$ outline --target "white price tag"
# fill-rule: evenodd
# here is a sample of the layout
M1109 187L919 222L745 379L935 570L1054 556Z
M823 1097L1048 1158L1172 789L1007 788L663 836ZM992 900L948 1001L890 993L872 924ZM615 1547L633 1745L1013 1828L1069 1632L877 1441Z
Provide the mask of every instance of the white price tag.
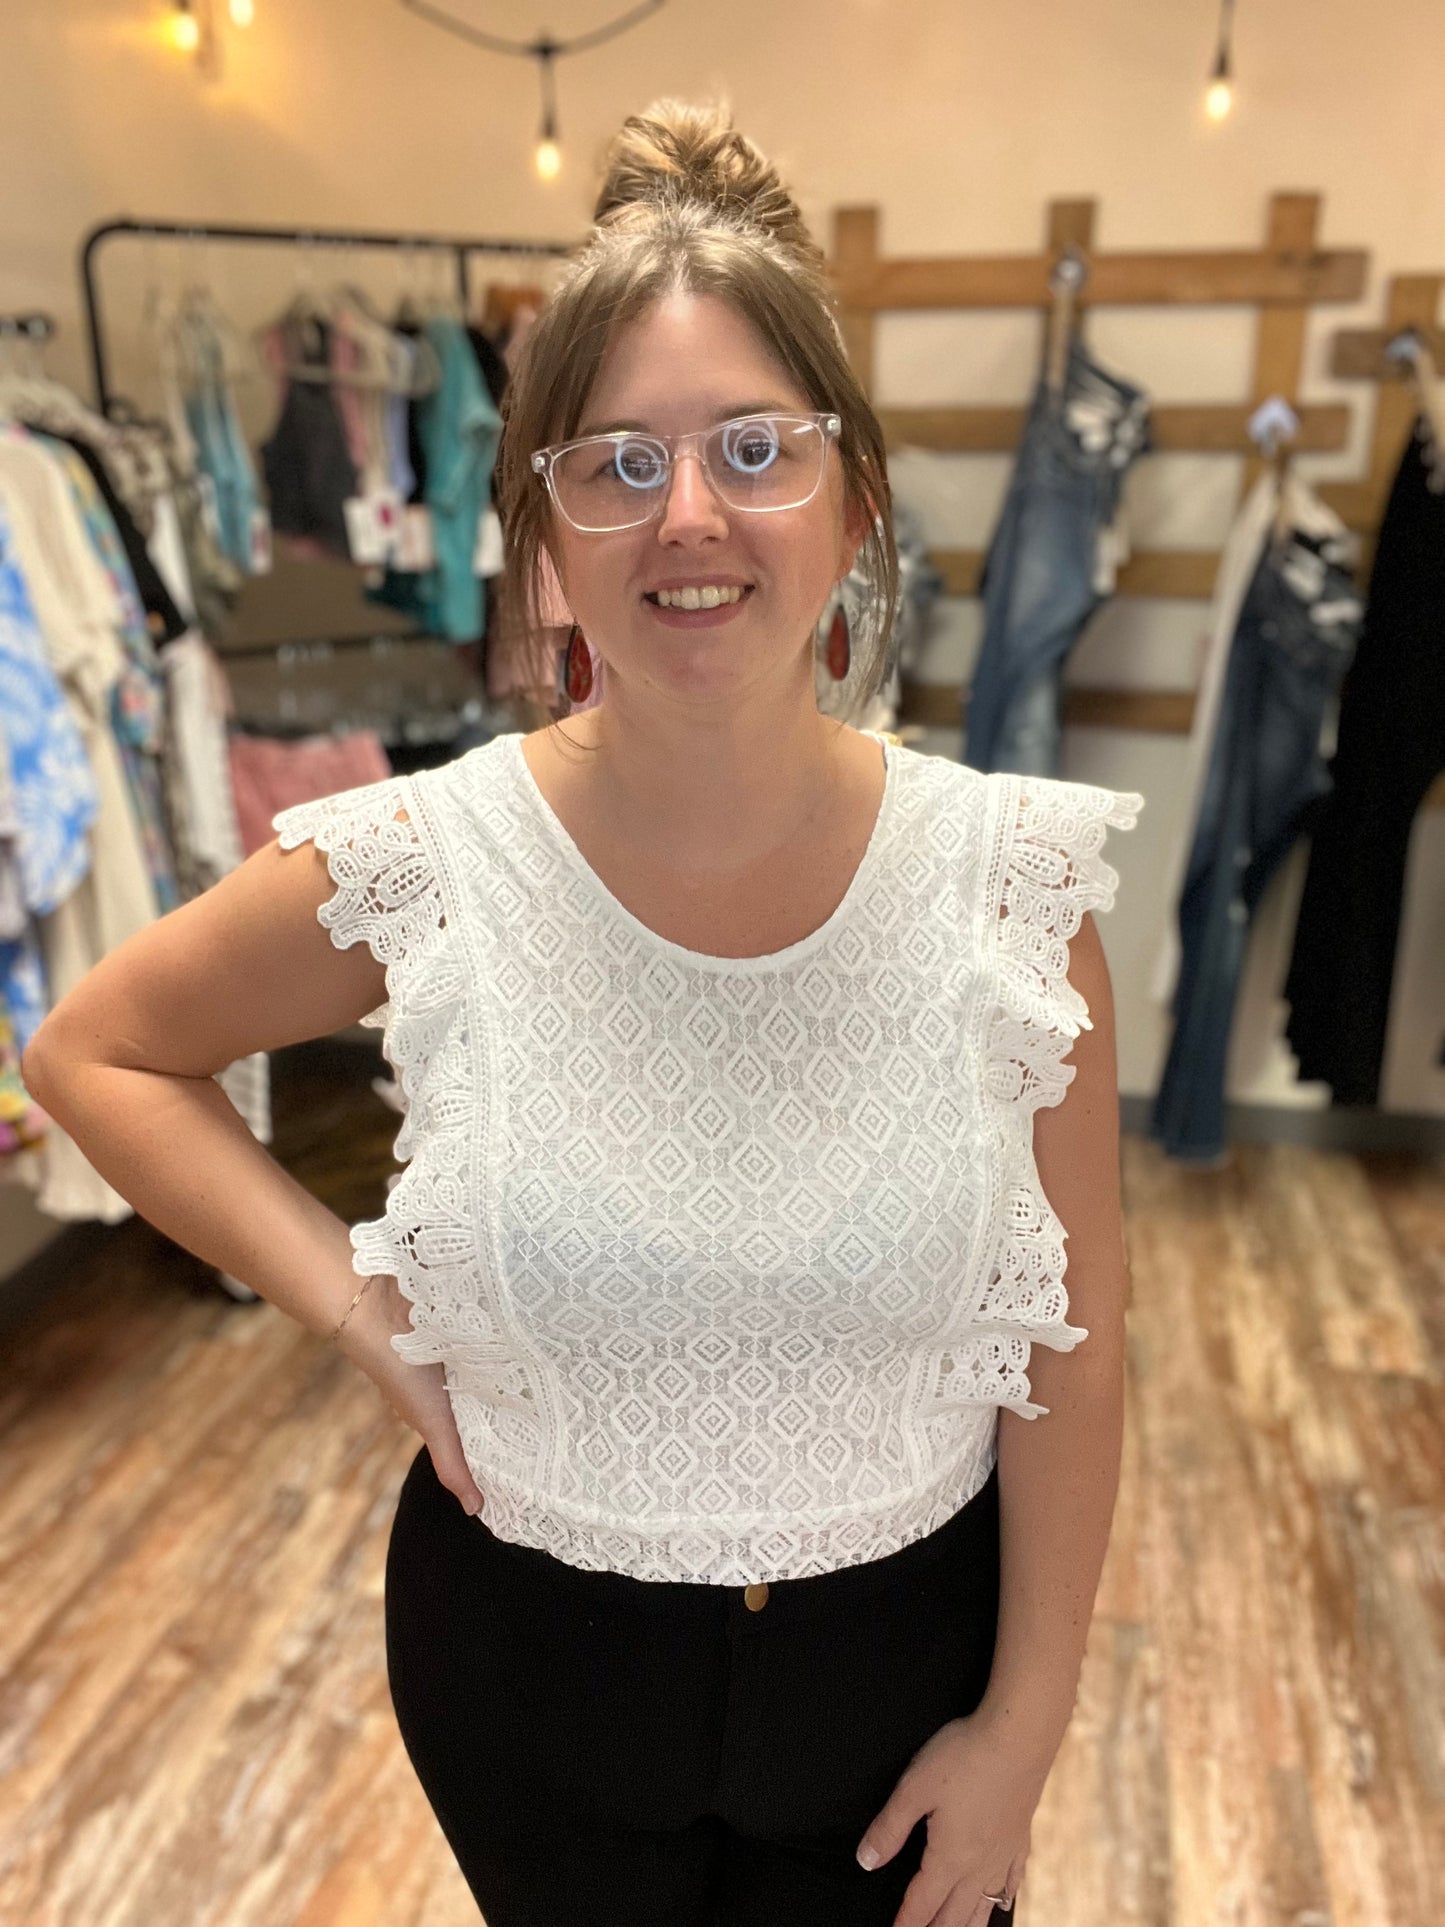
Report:
M435 548L433 526L429 508L422 503L403 506L393 567L401 572L422 572L435 566Z
M359 564L377 564L385 561L387 552L385 542L376 520L374 503L368 497L353 497L342 503L351 560Z
M382 560L393 562L399 545L404 505L401 496L395 489L382 488L369 491L365 498L369 505L376 534L383 551Z
M489 505L479 519L478 537L473 560L473 573L481 577L490 578L501 573L504 565L503 538L499 516L493 506Z
M264 507L258 506L252 512L249 535L249 566L251 575L270 574L272 567L272 530L268 512Z

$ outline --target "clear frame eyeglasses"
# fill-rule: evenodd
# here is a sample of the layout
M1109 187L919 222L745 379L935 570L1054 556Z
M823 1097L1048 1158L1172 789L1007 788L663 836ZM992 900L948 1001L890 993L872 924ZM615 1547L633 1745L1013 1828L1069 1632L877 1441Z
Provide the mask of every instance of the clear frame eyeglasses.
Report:
M828 443L842 434L839 415L821 412L810 414L761 413L739 417L700 431L676 437L623 431L579 439L534 452L531 468L542 478L558 510L570 525L582 533L615 532L643 525L659 516L668 497L675 461L691 449L697 450L711 488L725 507L747 513L769 513L803 506L815 496L823 478Z

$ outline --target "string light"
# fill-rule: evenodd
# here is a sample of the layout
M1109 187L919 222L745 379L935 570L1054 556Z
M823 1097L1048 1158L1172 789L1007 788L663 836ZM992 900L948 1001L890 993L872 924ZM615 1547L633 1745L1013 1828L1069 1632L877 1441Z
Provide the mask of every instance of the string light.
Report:
M1232 65L1231 54L1232 22L1234 0L1221 0L1220 38L1215 61L1205 96L1205 112L1212 121L1219 122L1225 119L1233 105Z
M542 99L542 118L538 144L535 151L535 164L538 175L544 182L556 179L561 170L561 152L557 137L554 63L556 44L544 35L536 45L535 52L539 62Z
M229 0L229 12L232 23L238 28L248 28L253 24L255 12L254 0Z
M199 48L201 35L199 22L193 9L192 0L175 0L167 22L167 33L172 45L177 51L193 55Z

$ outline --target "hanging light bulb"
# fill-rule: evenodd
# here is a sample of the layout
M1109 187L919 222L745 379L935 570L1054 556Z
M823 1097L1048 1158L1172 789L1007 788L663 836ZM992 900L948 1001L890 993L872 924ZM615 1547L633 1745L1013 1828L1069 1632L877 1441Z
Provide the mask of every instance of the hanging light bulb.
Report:
M238 28L248 28L253 24L255 12L254 0L229 0L229 12L232 23Z
M1216 123L1225 119L1230 112L1233 104L1231 45L1233 0L1221 0L1220 38L1214 65L1206 91L1204 105L1207 116Z
M188 54L194 54L200 46L200 24L193 9L192 0L175 0L167 22L167 35L172 45L177 51Z
M561 153L557 135L555 84L553 63L557 45L544 36L532 49L538 60L542 99L542 119L539 137L534 157L538 175L544 181L554 180L561 171Z

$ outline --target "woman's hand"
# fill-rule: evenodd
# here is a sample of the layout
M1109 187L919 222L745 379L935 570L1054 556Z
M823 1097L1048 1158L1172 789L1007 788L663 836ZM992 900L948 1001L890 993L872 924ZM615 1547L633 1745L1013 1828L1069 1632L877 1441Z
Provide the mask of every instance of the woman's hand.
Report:
M375 1383L395 1413L425 1441L437 1477L471 1515L481 1510L484 1503L465 1458L445 1382L445 1367L441 1364L419 1365L403 1360L390 1345L392 1336L411 1331L410 1308L394 1277L377 1274L345 1323L336 1342L339 1349Z
M1010 1908L1020 1885L1031 1842L1031 1823L1049 1771L1033 1755L1021 1758L983 1717L975 1715L948 1722L919 1749L859 1845L877 1849L878 1865L888 1862L904 1844L920 1818L928 1816L927 1843L920 1866L907 1889L893 1927L987 1927L995 1905L984 1894L1006 1895Z

